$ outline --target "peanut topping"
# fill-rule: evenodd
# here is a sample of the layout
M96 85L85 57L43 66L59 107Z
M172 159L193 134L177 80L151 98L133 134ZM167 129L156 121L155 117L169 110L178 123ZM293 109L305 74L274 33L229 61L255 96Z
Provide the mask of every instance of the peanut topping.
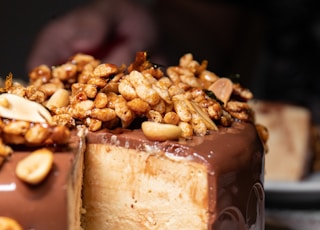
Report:
M46 107L50 109L53 106L58 107L56 108L64 107L68 106L69 102L69 92L65 89L58 89L50 98L46 104Z
M227 102L228 102L233 91L233 84L231 80L227 78L220 78L211 85L208 89L212 91L218 99L222 101L224 104L225 106Z
M157 122L153 122L145 121L147 122L143 122L141 127L144 134L148 139L155 141L175 140L179 139L181 137L182 131L180 127L175 125L158 123Z
M4 101L8 101L5 107L4 106L0 106L0 116L4 118L6 118L25 121L43 123L50 123L52 122L52 118L50 112L44 108L41 104L31 101L19 96L13 94L5 93L0 95L0 100Z
M0 100L0 107L9 108L10 105L8 100L4 97L1 97Z
M128 128L132 124L142 119L163 124L169 124L181 132L181 137L190 139L194 135L206 135L210 132L217 131L219 126L230 126L234 120L252 121L252 112L247 104L248 100L252 98L251 92L227 78L218 76L207 69L207 61L205 60L200 63L193 59L192 54L188 53L181 57L177 66L169 66L165 72L148 61L146 52L138 52L135 61L127 68L123 66L118 67L112 64L102 63L89 55L77 54L64 64L51 68L44 66L37 67L30 73L31 85L27 87L13 84L10 80L6 81L6 87L2 91L7 93L4 100L0 95L0 116L27 121L45 121L50 124L65 126L72 129L78 124L83 124L91 131L96 131L105 128L112 129L118 127ZM22 107L30 109L32 104L32 115L24 115L20 112L13 116L12 99L8 94L15 94L20 96L20 105L25 98L41 103L36 105L29 101ZM42 132L42 138L36 139L34 135L28 134L28 140L34 143L45 142L48 137L53 135ZM20 136L26 136L27 130L16 137L15 143L24 143ZM159 140L165 137L150 137ZM49 112L42 105L46 106L51 111Z
M0 229L3 230L21 230L23 229L19 223L15 220L11 218L3 216L0 216Z
M203 121L207 128L207 129L212 130L218 130L218 129L214 122L209 118L208 114L204 112L202 108L197 104L193 102L188 101L187 105L188 107L193 112L198 114L199 116Z
M53 152L46 148L42 148L35 151L31 153L25 158L18 163L16 169L16 176L25 182L31 184L38 184L46 178L52 167L53 163Z

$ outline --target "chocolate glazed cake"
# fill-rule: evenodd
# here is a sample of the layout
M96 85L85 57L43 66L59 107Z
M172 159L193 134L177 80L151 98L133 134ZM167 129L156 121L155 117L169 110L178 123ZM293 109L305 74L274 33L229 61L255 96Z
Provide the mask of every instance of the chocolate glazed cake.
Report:
M83 194L85 213L83 217L83 222L85 229L116 229L121 225L121 229L264 229L264 203L263 178L263 149L253 125L248 123L236 122L230 127L203 137L196 137L183 143L171 141L161 142L152 142L146 139L140 130L125 130L120 134L113 134L102 131L88 135L85 160L84 187Z
M30 73L30 86L13 85L10 75L0 97L1 134L0 157L2 164L0 171L0 228L27 229L218 229L264 229L264 146L268 137L266 128L254 123L254 114L247 102L253 97L250 91L226 78L221 78L206 69L206 61L199 63L189 54L184 55L177 66L168 67L165 72L148 60L145 52L138 52L135 61L127 68L102 63L90 56L82 54L76 55L63 65L51 68L40 66ZM12 106L17 101L36 112L28 115L23 108Z

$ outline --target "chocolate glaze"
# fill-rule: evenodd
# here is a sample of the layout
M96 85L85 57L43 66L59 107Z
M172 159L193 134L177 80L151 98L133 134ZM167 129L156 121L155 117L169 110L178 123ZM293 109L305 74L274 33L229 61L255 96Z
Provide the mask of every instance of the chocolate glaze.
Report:
M263 146L252 123L236 122L229 128L220 128L219 132L214 132L203 137L195 137L191 140L183 141L152 142L147 140L140 130L122 130L116 133L103 130L88 134L87 143L110 143L128 148L133 148L145 150L150 147L155 147L169 155L171 154L187 158L204 164L208 167L209 181L209 222L208 229L248 229L254 226L263 229L264 203L263 180L264 154ZM0 216L8 216L13 218L23 225L24 229L57 229L62 230L67 228L67 179L72 166L75 154L65 150L56 150L54 161L54 167L46 180L38 186L30 186L20 181L14 174L15 167L18 161L28 154L28 148L23 151L16 151L0 170Z
M68 212L67 201L68 197L67 192L68 180L70 179L69 175L72 170L75 154L79 152L78 146L80 146L78 138L74 135L68 147L50 147L54 152L54 164L52 169L46 179L38 185L29 185L20 180L15 174L15 168L18 162L32 152L36 148L20 147L14 147L14 153L7 160L0 169L0 216L5 216L13 218L21 224L24 230L40 230L44 229L49 230L61 230L68 229Z
M173 141L159 142L151 142L146 139L140 129L134 130L122 130L121 132L114 134L104 131L93 133L87 137L88 144L93 143L110 143L124 147L145 150L151 147L155 148L169 154L185 157L204 164L208 167L209 181L209 224L208 229L248 229L255 226L258 229L263 229L264 203L263 178L264 160L264 149L259 137L253 124L242 122L236 122L229 128L220 128L219 132L213 132L209 135L202 137L195 137L191 140L180 142Z

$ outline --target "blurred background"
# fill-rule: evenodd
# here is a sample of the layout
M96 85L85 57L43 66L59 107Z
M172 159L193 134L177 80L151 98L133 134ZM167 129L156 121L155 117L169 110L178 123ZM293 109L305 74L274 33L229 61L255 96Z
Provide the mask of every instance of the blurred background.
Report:
M180 56L187 52L192 52L197 60L208 59L211 69L220 75L227 76L239 74L242 82L253 90L256 97L277 100L286 100L293 101L309 106L310 101L318 101L318 92L320 92L320 79L318 67L320 52L320 25L319 2L314 0L252 1L211 1L207 0L197 1L161 1L143 0L152 9L159 28L159 49L167 59L169 64L176 64ZM80 5L89 2L88 0L52 0L42 1L38 0L26 1L10 0L12 1L1 1L0 6L1 11L0 18L1 35L0 40L0 77L4 78L9 72L13 73L15 78L27 79L26 61L37 34L48 22L52 21ZM210 7L195 7L187 2L202 2Z
M3 78L10 72L15 76L13 77L27 79L26 61L36 37L40 30L49 22L59 17L80 5L89 1L83 0L70 0L66 1L58 0L48 0L44 1L36 0L25 1L13 0L8 1L0 1L0 26L1 30L0 43L0 77Z
M159 1L149 0L139 0L149 7L158 27L158 42L156 50L163 56L168 64L175 65L181 56L187 52L191 52L196 60L209 60L209 69L221 76L229 76L240 75L240 82L252 90L256 98L289 102L304 106L311 110L314 121L320 125L320 72L319 68L320 56L320 2L315 0L294 0L244 1L228 0L224 1L196 0L163 0ZM38 32L48 23L60 17L71 10L90 1L86 0L48 0L44 1L36 0L25 1L11 0L0 2L0 26L1 30L0 43L0 76L3 80L11 71L15 79L21 79L28 82L27 60ZM274 220L279 218L284 222L300 217L299 222L303 224L303 220L319 224L319 211L303 212L281 212L277 206L276 211L272 210L266 213ZM300 229L291 226L277 229Z

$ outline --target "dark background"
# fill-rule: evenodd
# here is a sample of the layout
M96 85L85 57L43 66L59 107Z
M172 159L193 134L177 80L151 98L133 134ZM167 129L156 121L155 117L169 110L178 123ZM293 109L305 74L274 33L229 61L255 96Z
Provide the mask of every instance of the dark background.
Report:
M8 1L1 1L0 4L0 69L0 77L4 78L9 72L13 72L14 77L21 78L26 78L27 73L25 69L25 63L36 35L43 26L51 20L60 16L71 9L88 1L82 0L44 0L46 1L34 0L25 1L17 0L12 0Z
M247 86L251 88L257 97L273 100L280 100L291 101L308 106L320 105L320 72L319 68L320 56L320 14L318 0L270 0L268 1L228 1L228 3L243 7L255 12L262 21L263 39L259 48L259 60L255 66L253 79ZM90 0L53 0L41 1L37 0L25 1L12 0L0 2L0 76L2 80L11 71L15 78L27 79L25 63L33 42L37 33L45 24L75 7ZM242 47L242 51L245 55L246 47ZM251 58L248 56L243 55L242 59ZM177 57L172 54L173 59L177 61ZM255 20L253 17L246 20ZM236 72L237 68L232 71Z

